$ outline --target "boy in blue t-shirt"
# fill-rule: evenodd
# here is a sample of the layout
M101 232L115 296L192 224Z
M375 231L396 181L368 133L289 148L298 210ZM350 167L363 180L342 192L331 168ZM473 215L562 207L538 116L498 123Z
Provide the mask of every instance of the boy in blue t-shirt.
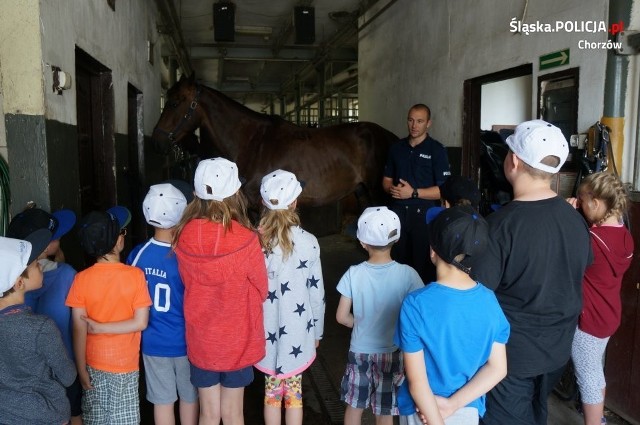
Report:
M154 227L154 236L146 242L135 247L129 255L125 263L138 267L144 271L153 305L150 311L148 326L142 333L142 351L147 392L146 397L148 401L154 404L154 418L156 424L175 424L174 411L174 402L180 398L180 423L184 425L197 424L199 413L197 391L190 381L190 368L186 349L184 312L183 308L184 286L178 270L177 260L171 246L175 227L179 222L187 203L193 199L192 190L186 182L174 180L151 186L143 202L143 213L148 224Z
M422 424L425 418L430 425L454 423L459 424L477 424L485 411L485 394L506 375L507 369L505 345L509 336L510 327L493 292L471 278L469 262L485 250L488 237L488 223L469 206L454 206L439 213L429 224L430 257L436 267L437 279L422 289L409 294L403 302L397 324L395 341L403 352L406 378L398 393L398 400L401 416L401 424ZM416 414L416 406L421 414Z
M344 421L345 425L361 424L362 411L370 405L378 425L392 425L392 415L399 415L396 400L397 382L402 379L402 359L398 348L393 341L395 324L402 301L408 293L424 286L421 278L412 267L395 262L391 257L391 248L401 236L400 220L397 215L386 207L370 207L365 210L358 221L357 236L362 246L369 254L368 260L349 268L336 287L341 295L336 315L337 322L353 329L346 368L341 385L341 399L347 404Z

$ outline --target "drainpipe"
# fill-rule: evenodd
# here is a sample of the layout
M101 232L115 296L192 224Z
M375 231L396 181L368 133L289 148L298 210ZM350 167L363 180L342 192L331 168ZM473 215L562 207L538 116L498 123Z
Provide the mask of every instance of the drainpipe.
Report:
M621 175L623 149L624 145L624 121L625 103L627 92L627 81L629 62L628 56L616 54L614 49L608 49L605 82L603 115L601 122L607 125L611 130L610 134L615 162ZM633 0L609 0L609 8L608 21L609 25L622 21L625 29L629 27L632 4ZM609 34L611 41L616 42L616 36Z

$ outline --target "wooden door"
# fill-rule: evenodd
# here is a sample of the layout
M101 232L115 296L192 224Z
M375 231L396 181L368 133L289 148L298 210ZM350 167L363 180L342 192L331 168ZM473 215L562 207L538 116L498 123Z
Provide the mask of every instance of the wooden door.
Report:
M103 210L115 205L116 199L114 167L114 113L111 72L78 48L76 54L76 80L77 121L81 216L93 210Z
M640 293L640 193L635 192L635 200L630 206L631 230L635 245L634 257L632 263L623 280L621 293L622 301L622 322L620 328L610 339L606 353L606 359L605 372L607 384L605 404L614 412L635 424L640 424L640 311L639 307Z

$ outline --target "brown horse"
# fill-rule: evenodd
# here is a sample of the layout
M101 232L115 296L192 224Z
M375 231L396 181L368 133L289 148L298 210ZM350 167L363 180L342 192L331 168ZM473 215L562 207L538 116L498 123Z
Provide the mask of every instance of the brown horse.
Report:
M365 122L342 124L318 129L302 128L275 116L259 114L232 100L216 90L197 84L193 77L181 78L167 93L166 105L154 130L152 139L157 149L166 153L175 144L199 127L202 139L211 141L216 152L237 164L241 175L246 178L245 192L253 205L259 204L259 187L262 176L276 169L284 169L295 173L306 185L299 199L300 204L310 206L322 205L337 201L363 187L376 202L382 202L381 186L382 174L388 150L397 137L377 124Z

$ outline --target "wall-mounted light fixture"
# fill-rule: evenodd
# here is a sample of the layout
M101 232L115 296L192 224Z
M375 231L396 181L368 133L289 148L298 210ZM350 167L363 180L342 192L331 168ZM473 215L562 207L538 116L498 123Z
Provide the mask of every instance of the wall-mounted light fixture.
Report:
M57 92L58 95L62 95L62 91L71 88L72 79L70 74L61 70L58 66L52 66L53 82L52 89L53 87L53 92Z

